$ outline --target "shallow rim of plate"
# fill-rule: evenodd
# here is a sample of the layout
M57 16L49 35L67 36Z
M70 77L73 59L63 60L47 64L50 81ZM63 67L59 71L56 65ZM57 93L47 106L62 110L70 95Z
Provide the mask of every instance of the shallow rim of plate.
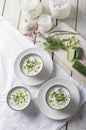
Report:
M45 96L46 101L49 106L50 107L55 110L62 110L66 108L66 106L67 108L71 101L71 94L68 88L64 86L59 84L60 85L55 85L50 87L52 88L49 88L46 94L46 98ZM47 95L49 91L53 88L59 87L58 86L65 88L69 93L70 95L70 100L68 104L64 107L60 109L56 108L54 108L51 106L50 105L47 100ZM57 87L55 87L55 86L56 86Z
M48 118L55 120L64 120L69 118L77 112L79 106L80 100L80 94L78 89L74 83L69 80L63 79L54 78L52 79L51 79L47 81L41 86L38 96L38 106L41 112ZM69 90L71 94L71 100L69 105L67 105L69 106L61 110L55 110L49 107L47 103L46 104L46 100L45 97L48 90L52 86L56 85L57 84L59 85L60 84L67 87Z
M31 93L30 92L26 87L22 86L16 86L11 89L10 90L7 95L7 96L6 100L9 107L13 110L18 111L22 111L26 109L30 104L31 100ZM22 89L21 88L27 90L30 95L30 100L26 107L22 109L19 110L12 107L11 106L9 103L9 97L11 93L17 89L20 89L18 88Z
M29 77L34 77L40 74L41 73L44 66L44 64L43 60L40 56L40 55L33 53L29 54L28 54L21 59L20 64L20 69L23 74ZM38 74L33 75L29 75L24 73L21 66L22 66L22 63L21 63L25 57L29 57L27 56L32 55L38 56L41 60L42 62L42 66Z

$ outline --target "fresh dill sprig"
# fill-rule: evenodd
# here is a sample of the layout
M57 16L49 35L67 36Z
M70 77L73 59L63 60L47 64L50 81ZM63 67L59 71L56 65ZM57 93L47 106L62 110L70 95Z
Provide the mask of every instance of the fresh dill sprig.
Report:
M43 43L45 47L46 51L47 50L55 51L59 49L67 50L66 46L64 45L62 41L58 38L57 39L50 36L49 36L45 38L46 42L44 43Z

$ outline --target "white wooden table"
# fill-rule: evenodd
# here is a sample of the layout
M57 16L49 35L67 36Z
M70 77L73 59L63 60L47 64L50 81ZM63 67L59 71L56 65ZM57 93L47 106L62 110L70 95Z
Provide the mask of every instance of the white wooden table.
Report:
M20 4L19 6L18 0L0 0L0 15L1 15L10 23L21 32L22 32L21 27L22 22L26 17L26 13L20 9ZM63 20L60 21L63 21L68 24L76 30L83 36L84 36L85 39L86 37L86 0L72 0L71 2L72 6L72 10L71 14L67 19ZM75 117L70 121L66 124L62 130L86 130L86 104L83 105L83 106ZM48 4L48 0L42 0L44 7L45 8L46 8ZM46 11L49 12L47 7Z

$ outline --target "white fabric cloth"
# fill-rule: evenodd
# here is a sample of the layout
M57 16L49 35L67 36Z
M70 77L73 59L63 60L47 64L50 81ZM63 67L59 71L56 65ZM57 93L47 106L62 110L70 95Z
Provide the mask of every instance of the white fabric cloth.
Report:
M23 36L17 31L11 25L1 18L0 19L0 130L59 130L68 120L69 119L62 121L56 121L49 119L42 114L39 109L37 105L37 97L39 90L40 85L35 87L36 86L30 87L32 86L26 86L30 91L32 96L32 100L31 107L28 109L24 111L18 112L11 110L8 106L6 102L6 96L8 91L14 86L18 85L22 85L15 75L14 72L13 68L14 62L19 53L28 48L34 47L33 43L32 43ZM81 106L86 100L86 90L77 82L71 77L62 69L59 66L55 65L54 64L54 69L51 78L56 77L60 78L64 78L65 76L65 79L70 80L77 85L78 89L79 89L81 98L80 105Z

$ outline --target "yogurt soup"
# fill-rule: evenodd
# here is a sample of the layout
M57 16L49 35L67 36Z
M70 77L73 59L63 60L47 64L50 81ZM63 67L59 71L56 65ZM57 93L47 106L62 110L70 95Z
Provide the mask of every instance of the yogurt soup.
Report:
M24 74L28 75L29 76L34 76L38 74L39 74L42 69L43 65L42 60L38 55L28 55L23 64L23 68L22 69Z
M17 110L22 110L26 108L29 104L31 99L29 98L31 98L30 95L29 91L26 89L22 87L18 88L20 87L17 88L17 87L13 89L9 92L7 99L8 97L8 104L12 109Z
M51 87L48 91L46 97L46 98L48 105L54 109L63 109L64 108L69 104L70 100L70 94L68 90L68 89L63 86L58 85L58 86Z

